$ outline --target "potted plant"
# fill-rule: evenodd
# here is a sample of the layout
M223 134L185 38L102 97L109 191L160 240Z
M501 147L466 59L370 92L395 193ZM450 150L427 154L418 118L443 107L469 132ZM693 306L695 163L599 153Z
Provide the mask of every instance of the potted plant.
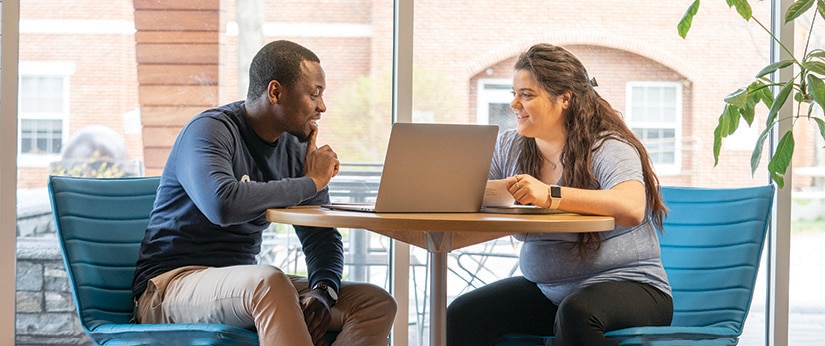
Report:
M797 0L787 9L784 21L786 25L809 11L813 11L807 42L801 56L796 55L786 47L782 43L762 22L752 16L752 9L748 0L726 0L729 7L734 8L744 20L754 22L766 32L791 58L771 63L760 70L751 83L738 89L724 98L725 106L714 132L714 165L718 164L718 160L723 138L735 133L742 119L751 127L755 117L755 110L760 103L767 107L766 127L761 133L752 152L750 163L752 174L758 166L765 140L781 121L792 121L792 126L781 136L774 155L770 160L767 167L770 176L780 189L784 186L784 176L792 159L795 143L793 133L794 126L804 118L812 121L817 125L820 136L825 140L825 119L812 115L816 106L825 110L825 50L820 47L809 47L811 37L817 17L821 20L825 20L825 0ZM700 0L695 0L689 7L676 27L680 36L684 39L691 27L692 20L697 13L700 5ZM777 115L780 109L792 95L797 106L792 116L782 118ZM771 75L782 69L793 69L797 72L788 80L772 80Z

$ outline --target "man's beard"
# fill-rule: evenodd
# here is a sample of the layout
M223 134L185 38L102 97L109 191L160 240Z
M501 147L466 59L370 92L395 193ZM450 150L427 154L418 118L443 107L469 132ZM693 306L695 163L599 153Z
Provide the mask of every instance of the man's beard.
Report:
M293 135L299 139L297 140L301 143L307 143L310 139L310 135L308 134L300 133L297 131L293 131L289 133Z

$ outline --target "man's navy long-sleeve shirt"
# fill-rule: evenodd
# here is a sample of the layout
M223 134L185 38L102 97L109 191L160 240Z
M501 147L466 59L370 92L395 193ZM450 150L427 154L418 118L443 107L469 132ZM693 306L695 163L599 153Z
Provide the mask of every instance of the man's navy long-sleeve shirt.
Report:
M153 211L141 247L133 285L133 296L138 299L145 289L148 279L178 267L195 265L217 267L253 264L261 246L263 232L269 225L264 216L267 208L322 204L329 202L328 189L316 193L315 183L303 174L307 145L286 132L274 143L266 143L256 135L247 120L243 100L202 112L192 119L180 132L171 151L162 175ZM310 285L324 279L339 287L343 268L343 248L340 233L334 229L293 225L305 252Z

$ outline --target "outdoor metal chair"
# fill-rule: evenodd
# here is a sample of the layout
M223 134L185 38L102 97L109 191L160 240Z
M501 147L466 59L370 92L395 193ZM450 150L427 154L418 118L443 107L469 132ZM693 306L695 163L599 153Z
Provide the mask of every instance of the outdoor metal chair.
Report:
M664 233L660 235L662 261L673 289L674 315L670 327L637 327L607 332L607 336L622 345L737 345L751 304L765 238L770 223L775 187L771 185L754 187L717 189L680 187L662 187L662 193L670 212L664 223ZM504 337L498 346L552 345L553 337L517 334L509 334Z
M133 313L132 282L139 250L154 202L159 181L159 177L104 179L49 176L48 187L58 239L81 326L97 345L258 345L258 337L254 331L221 324L130 324Z

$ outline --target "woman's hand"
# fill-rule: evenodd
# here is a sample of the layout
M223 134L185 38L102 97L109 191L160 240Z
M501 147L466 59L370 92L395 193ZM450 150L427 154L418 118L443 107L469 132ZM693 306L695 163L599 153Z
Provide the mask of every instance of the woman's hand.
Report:
M545 208L550 206L548 185L531 176L526 174L522 174L506 178L507 188L510 193L518 203L524 205L531 204Z

